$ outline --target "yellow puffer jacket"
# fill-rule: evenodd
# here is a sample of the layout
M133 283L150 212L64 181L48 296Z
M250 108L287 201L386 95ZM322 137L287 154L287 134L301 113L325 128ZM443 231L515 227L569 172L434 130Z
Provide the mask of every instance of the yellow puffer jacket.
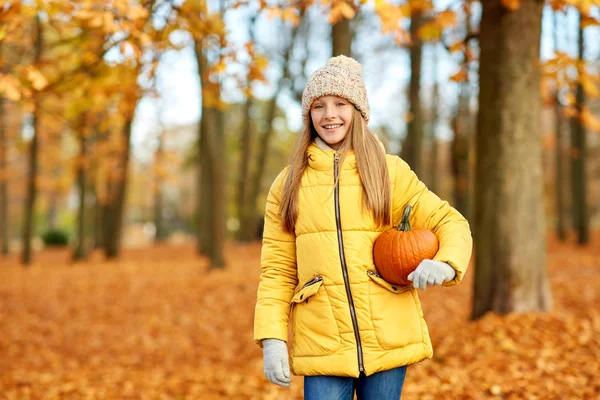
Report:
M377 275L373 260L373 244L378 235L393 226L377 228L371 213L361 211L362 190L355 158L351 151L341 167L338 191L334 186L338 158L333 150L322 150L313 142L308 149L309 165L303 176L299 193L299 212L294 235L283 231L278 213L287 168L282 171L272 185L267 198L264 233L261 257L261 273L255 312L254 342L262 348L261 340L269 337L288 341L288 319L291 311L293 337L290 354L292 374L304 376L323 375L358 377L361 370L368 376L377 372L415 363L433 356L433 350L417 292L410 286L398 286L390 284ZM434 259L448 263L456 270L456 278L443 286L455 285L462 280L471 256L472 240L468 222L460 213L427 189L403 160L396 156L386 155L393 196L393 222L396 227L406 204L414 205L410 221L411 227L424 227L434 232L439 240L439 250Z

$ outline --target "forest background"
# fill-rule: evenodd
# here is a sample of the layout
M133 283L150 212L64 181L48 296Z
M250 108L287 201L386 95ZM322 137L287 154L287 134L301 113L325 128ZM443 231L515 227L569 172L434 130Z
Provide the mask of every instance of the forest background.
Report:
M434 288L421 295L436 350L435 360L411 368L406 388L407 398L595 398L600 392L598 372L600 316L597 310L600 275L600 99L600 1L596 0L443 0L203 1L12 1L0 0L0 350L9 356L0 361L0 394L8 398L178 398L288 398L301 395L301 379L290 391L270 385L263 376L260 349L252 347L252 316L260 265L260 239L265 198L272 180L288 162L300 124L300 98L307 77L333 55L348 54L361 62L372 112L369 128L379 136L389 153L402 155L428 187L463 213L471 223L476 248L466 281L455 290ZM229 340L222 348L214 343L223 337Z

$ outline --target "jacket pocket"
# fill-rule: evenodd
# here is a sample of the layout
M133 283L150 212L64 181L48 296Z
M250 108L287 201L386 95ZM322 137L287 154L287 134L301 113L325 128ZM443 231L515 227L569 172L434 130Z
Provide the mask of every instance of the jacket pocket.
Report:
M367 271L370 278L369 287L369 298L371 315L376 337L379 344L383 349L392 349L423 342L422 328L420 315L412 293L410 285L395 285L386 281L376 273L372 271Z
M378 273L368 270L367 273L371 279L375 282L380 286L394 293L402 293L410 290L410 285L398 285L390 283L384 280Z
M319 275L306 283L300 291L296 293L292 299L292 329L293 337L291 351L291 356L318 356L331 354L338 350L341 344L339 330L322 277Z

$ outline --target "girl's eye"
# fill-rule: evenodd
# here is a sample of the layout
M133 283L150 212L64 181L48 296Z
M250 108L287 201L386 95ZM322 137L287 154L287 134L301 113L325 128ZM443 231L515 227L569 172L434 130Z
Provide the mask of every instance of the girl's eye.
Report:
M342 102L338 102L337 105L339 106L343 106L346 104Z
M320 105L317 105L313 107L316 109L321 108L324 106Z

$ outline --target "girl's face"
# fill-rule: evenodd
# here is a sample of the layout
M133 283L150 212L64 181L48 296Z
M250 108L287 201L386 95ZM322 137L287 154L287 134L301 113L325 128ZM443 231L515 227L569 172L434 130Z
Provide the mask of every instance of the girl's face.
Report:
M311 106L310 113L312 122L319 136L333 149L338 150L350 129L353 116L354 105L342 97L328 95L319 98L314 101Z

